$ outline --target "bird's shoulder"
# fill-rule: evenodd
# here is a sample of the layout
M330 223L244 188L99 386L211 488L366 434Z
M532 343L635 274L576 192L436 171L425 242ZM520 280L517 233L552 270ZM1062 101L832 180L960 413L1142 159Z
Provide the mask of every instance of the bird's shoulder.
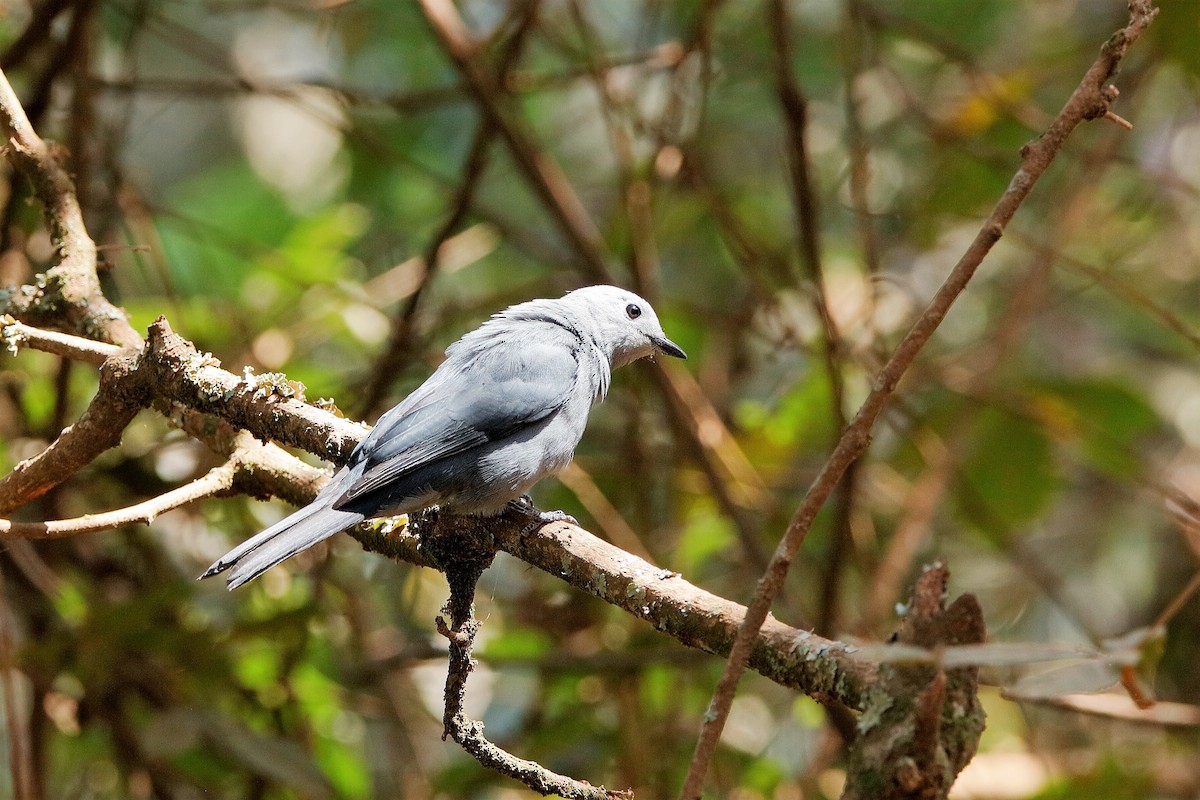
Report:
M450 355L428 380L401 403L381 417L356 454L358 460L376 463L394 459L417 462L466 449L510 434L524 426L538 422L559 409L573 393L578 377L582 346L576 337L555 325L526 323L513 330L494 331L495 335L473 341L465 337L450 349Z

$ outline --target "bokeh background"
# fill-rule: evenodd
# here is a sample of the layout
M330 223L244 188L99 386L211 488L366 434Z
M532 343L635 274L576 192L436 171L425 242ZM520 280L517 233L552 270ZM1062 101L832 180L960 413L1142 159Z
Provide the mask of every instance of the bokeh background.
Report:
M430 373L447 344L506 304L606 279L646 294L691 360L660 373L642 364L620 372L566 474L537 488L539 505L568 510L591 530L721 595L745 603L772 548L872 376L968 244L1019 164L1018 150L1050 121L1127 11L1117 0L804 0L800 2L462 2L481 90L473 90L417 3L355 0L11 0L0 5L0 62L40 132L66 147L92 235L103 248L105 290L141 330L159 315L231 370L281 371L351 417L372 420ZM1200 483L1200 5L1164 0L1159 18L1122 65L1116 111L1135 127L1093 121L1076 132L911 371L863 460L816 522L774 614L840 639L884 640L920 564L941 558L952 568L952 591L978 594L994 641L1093 647L1157 624L1165 630L1144 649L1143 687L1187 713L1200 703L1200 601L1181 595L1200 567L1195 511ZM140 526L58 542L5 544L0 561L15 700L4 711L25 725L46 798L517 798L531 795L439 739L444 652L432 622L447 593L442 575L369 555L344 536L235 593L193 579L216 555L288 511L281 502L212 498ZM484 624L468 700L493 739L556 770L654 798L675 796L721 664L504 555L484 576L476 608ZM1062 662L988 669L989 728L958 797L1195 797L1200 788L1197 727L1134 724L1034 702L1112 685L1112 667ZM843 747L818 703L748 675L709 781L714 797L784 800L838 796ZM67 518L128 505L202 475L218 458L147 411L103 459L18 514L21 520ZM41 451L96 392L96 370L27 351L0 356L0 466ZM0 284L29 283L54 257L28 186L7 174L0 196Z

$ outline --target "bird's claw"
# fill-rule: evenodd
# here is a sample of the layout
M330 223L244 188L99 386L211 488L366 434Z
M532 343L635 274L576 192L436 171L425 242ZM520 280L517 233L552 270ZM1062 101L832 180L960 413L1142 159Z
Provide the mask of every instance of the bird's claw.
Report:
M548 524L554 522L564 522L575 526L579 525L578 520L571 515L561 510L545 511L534 509L536 518L543 524Z
M512 509L531 520L529 524L522 530L522 537L547 524L558 522L564 522L575 526L579 525L578 521L571 515L561 510L545 511L538 509L528 495L523 495L515 500L511 501L509 505Z

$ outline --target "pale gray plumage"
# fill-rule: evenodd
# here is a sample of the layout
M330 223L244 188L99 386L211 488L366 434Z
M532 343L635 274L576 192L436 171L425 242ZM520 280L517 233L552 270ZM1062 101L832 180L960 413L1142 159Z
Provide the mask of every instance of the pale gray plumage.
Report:
M312 503L253 537L214 562L202 578L230 569L229 589L239 587L281 561L369 517L397 515L436 505L461 514L491 515L569 462L583 433L591 406L606 395L613 369L658 352L685 359L686 354L666 337L654 311L643 298L615 286L593 286L573 291L556 300L535 300L508 307L446 349L447 357L428 380L394 408L387 412Z

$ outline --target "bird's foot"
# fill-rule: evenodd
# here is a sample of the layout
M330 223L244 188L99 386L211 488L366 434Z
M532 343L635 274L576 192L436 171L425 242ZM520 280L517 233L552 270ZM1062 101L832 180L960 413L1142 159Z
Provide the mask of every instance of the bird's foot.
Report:
M530 523L522 530L522 537L545 525L556 522L564 522L576 526L580 524L574 517L560 510L546 511L537 508L528 495L523 495L508 504L511 509L529 519Z

